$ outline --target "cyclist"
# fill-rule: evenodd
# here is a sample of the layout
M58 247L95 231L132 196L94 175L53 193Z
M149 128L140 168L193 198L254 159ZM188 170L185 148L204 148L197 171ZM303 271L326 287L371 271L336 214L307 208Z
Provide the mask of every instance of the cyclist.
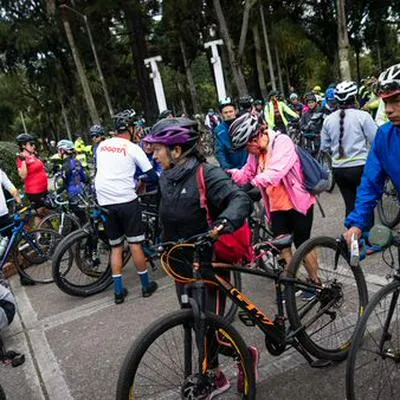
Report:
M134 263L139 275L142 287L142 297L149 297L157 288L157 283L152 281L147 269L146 260L141 243L145 240L141 219L141 213L134 183L134 177L137 166L154 182L158 182L158 177L143 150L137 145L131 142L134 131L134 113L130 110L125 110L115 115L114 120L115 131L114 136L101 142L97 150L97 170L95 180L95 186L98 203L108 210L106 225L107 233L111 247L111 262L115 293L114 299L116 304L122 304L127 293L122 277L123 247L124 239L128 242Z
M200 198L197 180L197 171L200 164L204 162L205 179L208 189L207 200L213 212L214 222L213 227L224 223L227 232L231 232L241 227L251 212L252 206L251 201L245 193L240 190L220 168L206 163L204 159L197 150L197 143L199 139L198 123L185 118L163 119L154 125L150 134L145 140L153 144L155 158L162 166L164 170L160 178L160 189L161 199L159 212L162 231L162 239L166 241L176 241L180 239L207 232L212 227L208 226L206 214L200 205ZM230 383L223 372L219 369L217 357L210 357L214 362L210 365L213 372L214 384L208 396L203 398L211 399L229 389ZM210 285L206 292L206 308L216 313L218 305L222 313L225 303L223 294ZM257 367L259 356L258 350L253 346L249 348L252 354L255 368ZM243 391L243 376L239 370L238 389ZM178 299L183 292L183 285L176 283ZM215 336L210 341L215 341Z
M93 156L94 166L96 166L96 155L97 149L100 143L104 140L105 140L105 129L100 125L95 124L91 127L89 131L93 144L92 150L93 152Z
M291 93L289 97L290 103L289 107L290 106L300 117L302 115L304 104L300 102L299 97L296 93Z
M237 109L236 105L229 96L220 102L220 111L222 115L223 121L215 130L216 138L216 145L215 156L222 169L241 168L246 162L247 156L247 152L245 149L237 150L232 147L231 139L229 133L229 127L237 116Z
M221 123L218 113L212 108L210 108L207 113L204 123L205 127L211 132L213 133L216 127Z
M250 183L260 189L267 214L271 223L271 228L274 235L291 234L296 248L310 238L313 219L313 206L316 202L316 198L305 190L301 169L300 161L293 142L289 136L275 132L269 128L264 121L260 123L254 115L244 114L231 125L231 133L233 146L240 148L246 146L250 154L246 165L241 169L233 169L227 171L236 183L243 185ZM306 265L310 279L315 282L320 282L318 274L318 266L315 255L311 254L308 258ZM292 251L290 247L282 250L281 254L288 266L292 258Z
M17 158L17 162L18 174L24 182L25 192L33 208L38 212L34 219L35 224L38 225L43 217L47 215L48 211L46 210L44 200L48 193L48 176L46 171L44 162L37 156L35 138L32 134L22 133L16 137L16 141L19 146L20 152Z
M79 195L83 193L84 191L85 184L88 183L88 179L84 169L80 161L76 159L76 155L74 143L72 141L63 139L57 143L57 148L62 160L62 166L61 173L63 184L57 191L59 194L65 190L67 191L68 199L71 210L79 219L83 226L86 221L86 215L83 209L79 207Z
M174 116L173 112L171 110L167 109L163 111L159 114L158 120L160 120L166 118L173 118Z
M330 87L326 90L325 94L325 98L322 105L324 117L325 117L333 112L337 110L337 104L335 96L336 91L335 87Z
M244 96L243 96L238 99L239 111L239 115L241 115L248 112L252 112L254 108L253 105L254 101L252 97L248 95Z
M264 106L264 101L261 99L256 99L253 103L253 108L254 112L255 112L260 116L264 115L263 114Z
M345 214L347 217L354 208L357 190L361 182L361 178L368 154L370 145L374 140L377 129L376 125L369 113L356 109L357 86L355 82L343 81L336 86L336 92L335 96L338 103L338 110L327 116L323 124L321 135L321 151L328 151L332 153L332 161L333 173L340 190L345 203L346 210ZM373 214L371 214L369 225L373 224Z
M378 93L385 104L385 111L390 121L380 127L373 144L366 163L359 188L357 192L357 197L354 210L348 215L345 221L345 225L348 229L344 235L349 244L353 234L360 239L362 232L368 231L370 227L370 218L378 201L383 195L385 181L388 176L392 180L397 190L400 191L400 164L397 162L400 158L400 64L395 64L380 74L378 81Z
M264 111L264 117L270 129L280 130L281 132L286 133L286 128L288 125L288 118L296 120L299 119L299 115L294 111L283 101L278 100L278 91L271 91L269 97L269 101L266 105Z
M323 93L321 87L322 86L317 85L316 84L312 90L313 93L317 96L323 97Z

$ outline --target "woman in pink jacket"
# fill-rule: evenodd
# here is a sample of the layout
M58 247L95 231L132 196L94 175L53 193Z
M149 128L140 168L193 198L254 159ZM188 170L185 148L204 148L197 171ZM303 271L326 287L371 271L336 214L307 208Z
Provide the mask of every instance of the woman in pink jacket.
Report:
M240 169L232 169L227 171L238 185L244 185L250 183L260 189L266 211L270 221L272 231L275 236L286 234L291 234L296 248L310 238L313 219L313 207L316 202L316 197L306 191L304 187L300 161L293 143L289 136L272 131L264 122L260 123L256 116L247 113L234 121L230 128L233 146L237 148L246 146L249 154L246 164ZM309 276L312 281L320 282L316 258L311 254L306 261ZM293 255L291 248L285 248L281 254L288 265Z

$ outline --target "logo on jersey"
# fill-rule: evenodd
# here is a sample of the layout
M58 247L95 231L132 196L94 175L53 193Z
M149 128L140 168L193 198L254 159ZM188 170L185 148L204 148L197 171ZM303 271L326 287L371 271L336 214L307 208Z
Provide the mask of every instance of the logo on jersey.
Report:
M111 146L103 145L100 147L100 151L102 152L104 151L112 153L123 154L125 157L126 155L126 146L119 147L115 146Z

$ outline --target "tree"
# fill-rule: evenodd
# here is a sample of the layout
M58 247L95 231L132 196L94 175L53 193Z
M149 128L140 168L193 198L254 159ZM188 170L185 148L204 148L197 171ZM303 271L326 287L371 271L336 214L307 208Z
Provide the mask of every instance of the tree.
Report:
M338 46L339 64L341 79L350 81L351 77L349 57L349 41L347 31L346 19L345 10L345 0L337 0L337 8L338 42Z

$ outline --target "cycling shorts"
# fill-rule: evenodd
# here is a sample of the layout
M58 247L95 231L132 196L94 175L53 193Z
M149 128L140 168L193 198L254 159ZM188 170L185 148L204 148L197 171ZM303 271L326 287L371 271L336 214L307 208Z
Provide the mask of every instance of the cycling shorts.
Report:
M104 206L109 212L106 219L106 230L110 245L113 246L120 246L126 237L127 242L131 244L139 243L143 242L145 238L141 215L140 205L138 199L131 201L132 202Z
M35 210L40 208L45 207L45 205L44 201L48 193L47 191L42 193L36 194L26 194L32 206Z

